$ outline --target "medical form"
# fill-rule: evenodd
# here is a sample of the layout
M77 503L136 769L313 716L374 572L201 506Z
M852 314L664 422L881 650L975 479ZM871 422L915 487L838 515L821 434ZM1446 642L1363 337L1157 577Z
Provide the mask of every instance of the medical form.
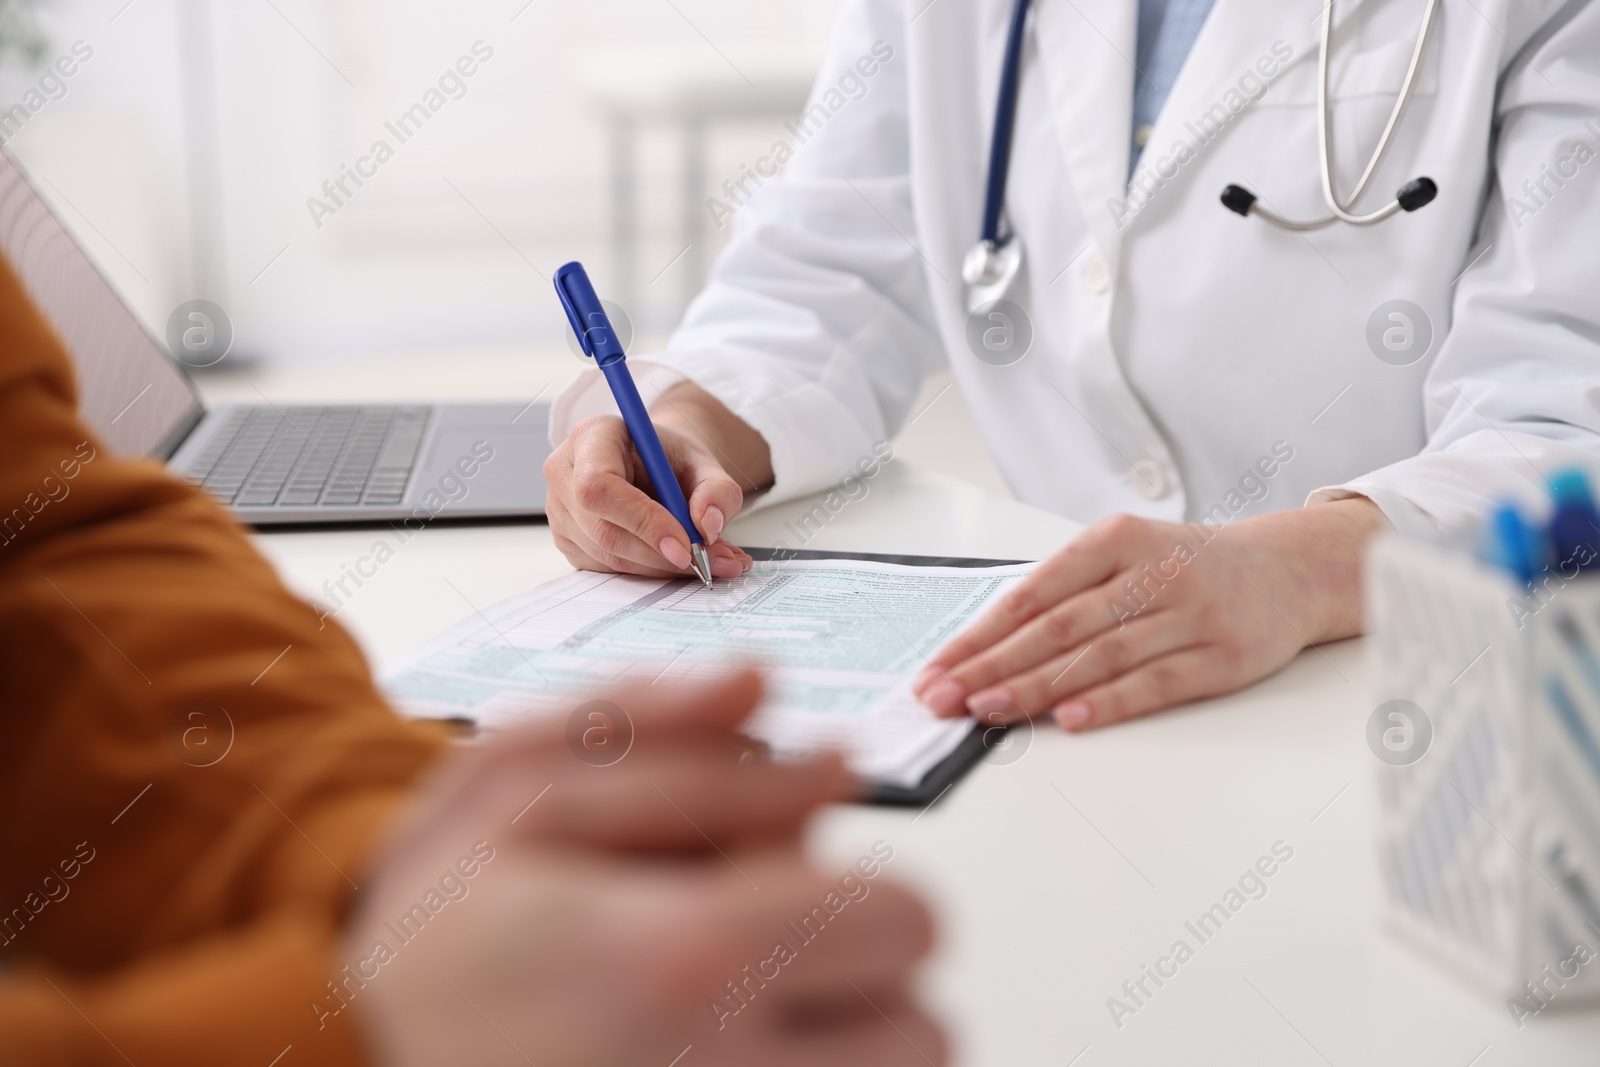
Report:
M972 719L938 720L910 694L910 679L933 652L991 601L1029 572L1033 565L974 568L914 567L851 560L759 562L752 572L707 589L697 582L579 571L475 614L385 672L385 688L394 702L411 716L466 719L491 732L533 717L571 710L575 698L632 683L712 677L740 663L763 666L769 673L769 697L748 728L781 758L829 748L841 749L853 773L866 780L912 786L976 727Z

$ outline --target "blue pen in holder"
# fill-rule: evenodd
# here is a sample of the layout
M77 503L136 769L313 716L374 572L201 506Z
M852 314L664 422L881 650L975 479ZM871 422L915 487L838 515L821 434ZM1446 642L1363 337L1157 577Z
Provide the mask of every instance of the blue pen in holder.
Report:
M1544 1011L1600 1001L1600 590L1600 577L1580 573L1578 565L1530 557L1517 522L1497 516L1497 566L1435 544L1388 534L1374 543L1367 566L1368 632L1380 713L1393 702L1408 730L1431 726L1431 740L1421 757L1388 759L1378 767L1378 842L1388 921L1397 930L1504 1000L1519 1027ZM1372 743L1382 760L1389 734Z

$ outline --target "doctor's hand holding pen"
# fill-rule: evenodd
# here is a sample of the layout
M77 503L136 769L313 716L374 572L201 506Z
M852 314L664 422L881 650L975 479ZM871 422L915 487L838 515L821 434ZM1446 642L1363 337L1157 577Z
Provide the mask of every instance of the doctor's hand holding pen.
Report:
M1235 690L1273 673L1309 645L1357 635L1362 626L1361 563L1367 540L1387 524L1378 506L1362 496L1277 512L1224 527L1164 523L1121 514L1103 519L1042 564L1036 572L932 657L913 684L918 697L942 716L969 714L994 724L1052 713L1066 729L1084 730ZM663 507L644 493L626 430L615 418L594 418L579 424L546 464L550 525L563 552L576 567L655 575L688 573L682 530ZM695 515L713 548L713 571L732 577L751 565L745 553L716 537L741 507L744 492L771 484L771 456L763 438L716 399L691 383L679 383L651 409Z
M597 415L578 424L542 467L548 484L547 515L557 547L575 568L667 577L691 573L690 545L682 526L652 494L648 476L622 418ZM752 567L752 559L738 547L721 539L722 531L740 510L744 493L772 483L769 452L759 435L712 396L687 383L668 390L649 412L665 451L687 499L690 514L705 539L713 577L735 578Z

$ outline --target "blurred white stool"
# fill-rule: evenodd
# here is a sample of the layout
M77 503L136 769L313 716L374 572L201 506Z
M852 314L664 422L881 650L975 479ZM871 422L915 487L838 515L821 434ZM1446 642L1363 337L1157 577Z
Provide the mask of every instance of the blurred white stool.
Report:
M697 294L709 265L710 235L706 208L707 130L713 122L792 118L802 112L819 64L818 56L793 51L745 50L721 58L702 49L690 51L643 48L613 48L579 57L580 89L605 118L610 144L610 232L617 301L633 315L640 294L637 284L639 236L638 201L640 173L637 145L642 126L655 123L677 130L681 152L680 232L688 247L683 254L683 303Z

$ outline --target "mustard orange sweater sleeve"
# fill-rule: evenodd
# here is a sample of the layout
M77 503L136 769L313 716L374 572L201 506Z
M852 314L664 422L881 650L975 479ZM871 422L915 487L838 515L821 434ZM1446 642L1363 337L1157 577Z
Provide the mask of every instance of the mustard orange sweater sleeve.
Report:
M410 785L442 749L439 734L400 722L381 701L354 641L288 592L221 507L150 462L111 456L77 420L69 362L9 268L0 260L0 931L0 1062L23 1064L268 1066L348 1065L365 1061L350 1011L320 1023L311 1005L334 975L339 923L362 882L369 852Z

